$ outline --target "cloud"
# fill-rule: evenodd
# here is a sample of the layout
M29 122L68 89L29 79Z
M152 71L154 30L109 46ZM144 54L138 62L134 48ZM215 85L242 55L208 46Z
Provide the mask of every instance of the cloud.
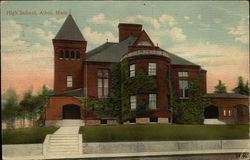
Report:
M163 23L167 22L170 26L176 25L177 23L174 17L172 16L163 14L159 19L160 22Z
M110 20L106 19L105 15L102 13L99 14L87 20L88 22L96 24L106 24L111 25L116 27L117 25L118 27L119 20Z
M218 18L214 18L213 21L214 23L218 24L222 22L222 20Z
M57 27L58 25L56 24L62 24L65 20L65 18L57 19L59 18L49 18L49 19L44 21L43 24L43 26L50 27Z
M1 45L1 50L2 56L1 54L2 61L1 65L2 87L2 91L4 91L11 87L15 89L18 93L22 93L25 89L26 90L32 86L34 86L34 91L38 90L42 84L48 84L52 87L53 69L53 50L52 45L47 46L43 46L37 43L36 44L32 44L26 41L20 39L22 36L24 29L22 25L18 24L12 20L7 21L2 21L1 25L2 31L1 40L2 38ZM36 29L37 33L43 35L43 31ZM49 34L46 35L49 36Z
M168 35L172 38L171 39L177 42L181 42L186 40L187 36L184 34L182 29L178 27L174 27L168 30L167 31Z
M146 22L150 24L156 29L160 28L161 25L160 24L157 19L154 19L154 18L141 15L139 15L135 16L126 17L126 19L125 19L127 22L134 23L137 21L142 21Z
M94 44L100 44L106 42L106 39L108 39L108 41L115 42L119 41L118 40L118 38L114 36L111 32L105 32L103 33L92 31L93 30L89 27L85 27L82 31L83 34L87 40Z
M186 20L190 20L190 18L191 17L187 16L182 17Z
M202 20L202 15L198 14L197 17L198 20Z
M240 47L232 46L226 46L209 43L197 42L190 42L176 45L168 49L169 51L174 53L180 56L197 64L199 64L203 67L208 71L208 88L210 92L214 90L212 89L219 79L220 79L227 84L230 91L234 87L238 76L242 76L248 79L248 69L249 71L248 63L249 57L248 50Z
M34 29L30 29L31 31L35 33L38 37L46 41L50 42L51 40L52 39L56 36L50 31L46 33L45 31L40 28L36 28Z
M238 26L234 27L225 27L225 29L229 30L228 34L235 36L235 41L238 41L244 44L249 44L249 21L243 18L242 18Z

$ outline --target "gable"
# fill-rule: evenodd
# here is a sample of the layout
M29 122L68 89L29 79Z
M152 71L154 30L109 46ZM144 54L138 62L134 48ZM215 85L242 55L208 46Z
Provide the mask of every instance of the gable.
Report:
M154 45L152 41L145 31L146 30L143 30L140 35L134 43L133 45L138 46L149 46L154 47Z

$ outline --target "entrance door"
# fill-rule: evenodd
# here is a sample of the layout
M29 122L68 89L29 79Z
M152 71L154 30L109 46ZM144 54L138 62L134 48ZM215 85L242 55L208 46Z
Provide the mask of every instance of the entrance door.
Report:
M248 106L244 105L237 105L235 106L236 110L236 116L237 124L248 124L249 118L249 111Z
M204 113L205 120L206 119L218 119L219 116L218 107L212 105L207 107L206 106Z
M80 106L74 105L75 104L71 104L63 106L63 119L80 119Z

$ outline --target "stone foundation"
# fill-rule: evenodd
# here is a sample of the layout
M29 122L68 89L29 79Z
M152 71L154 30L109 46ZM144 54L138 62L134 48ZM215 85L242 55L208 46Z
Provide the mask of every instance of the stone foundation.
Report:
M149 123L149 118L136 118L136 123L141 124L145 124Z
M87 120L85 121L86 123L84 124L88 126L89 125L100 125L100 120Z
M45 120L45 126L56 126L57 120Z
M158 123L169 123L169 119L167 118L158 118Z
M118 124L116 120L107 120L107 124L110 125L117 125Z

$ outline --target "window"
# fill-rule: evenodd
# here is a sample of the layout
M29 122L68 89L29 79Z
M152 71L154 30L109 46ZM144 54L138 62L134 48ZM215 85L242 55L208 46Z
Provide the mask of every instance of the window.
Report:
M60 55L59 56L60 58L64 58L64 54L63 50L60 50Z
M129 123L136 123L136 119L134 118L135 119L131 119L130 118Z
M158 118L150 117L150 122L156 122L157 123L158 122Z
M141 41L143 42L139 42L138 45L139 46L152 46L149 42L145 41Z
M71 55L70 57L72 60L75 56L75 55L74 51L71 51Z
M80 59L80 52L78 50L76 53L76 59Z
M156 75L156 63L149 63L148 68L148 75L151 76Z
M136 96L130 96L130 103L131 109L136 109Z
M231 116L232 115L232 111L230 110L228 110L228 116Z
M149 108L154 109L156 109L156 94L149 94Z
M107 97L109 94L109 70L105 69L98 69L97 73L98 81L98 96L99 98L103 97Z
M100 123L101 121L101 124L107 124L107 120L105 119L101 119Z
M226 110L223 110L223 115L226 116L227 116Z
M69 58L69 53L67 49L65 53L65 58Z
M135 64L131 64L133 65L130 65L130 77L135 77Z
M186 80L180 80L179 83L179 89L180 93L179 94L180 98L188 98L188 81Z
M72 76L67 76L67 87L72 87L73 85L73 83Z
M178 72L178 76L181 77L188 77L188 72Z

